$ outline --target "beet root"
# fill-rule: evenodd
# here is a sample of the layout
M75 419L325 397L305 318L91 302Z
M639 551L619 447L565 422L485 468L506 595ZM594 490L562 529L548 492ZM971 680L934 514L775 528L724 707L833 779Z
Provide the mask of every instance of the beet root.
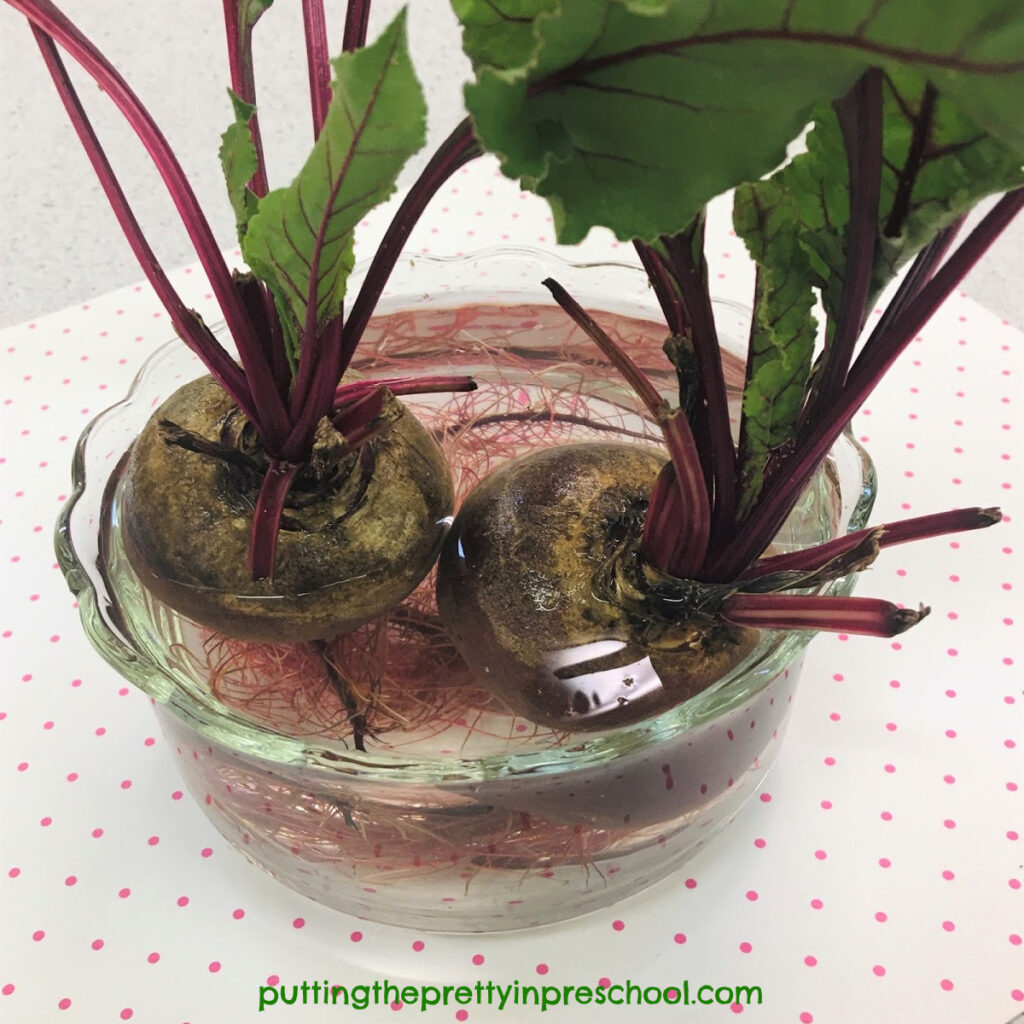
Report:
M618 443L590 442L542 450L502 466L475 488L459 512L442 551L438 579L438 607L454 641L480 683L502 698L514 711L536 722L568 730L607 729L640 720L674 707L718 680L754 648L758 632L731 626L711 616L674 618L674 612L645 592L645 574L639 546L648 497L665 459L656 449Z
M262 643L286 643L328 638L349 632L393 607L411 592L434 564L454 502L451 478L439 446L398 400L390 397L389 428L353 452L330 425L322 421L311 460L299 471L287 498L278 536L276 566L272 579L254 581L247 563L253 509L266 459L259 450L251 427L212 377L203 377L182 387L159 408L137 438L128 461L120 513L126 552L143 585L182 615L227 636ZM228 451L230 459L195 452L196 438Z

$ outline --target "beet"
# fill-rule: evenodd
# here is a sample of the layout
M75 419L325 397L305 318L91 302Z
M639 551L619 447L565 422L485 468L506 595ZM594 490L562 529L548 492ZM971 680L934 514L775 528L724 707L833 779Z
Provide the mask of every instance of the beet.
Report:
M442 551L438 579L438 607L456 645L480 683L502 698L513 710L536 722L570 730L606 729L643 719L676 705L711 685L751 651L759 633L711 619L679 621L648 592L639 546L649 494L666 460L657 449L618 443L590 442L542 450L503 465L477 486L461 507Z
M261 453L253 431L213 377L202 377L178 390L152 416L131 450L120 512L127 554L145 587L182 614L222 634L261 643L284 643L327 638L350 631L396 605L424 578L437 555L454 502L450 474L439 447L413 415L393 397L388 397L388 429L351 452L337 431L324 420L318 433L312 458L303 466L289 492L281 522L274 578L254 581L247 562L253 507L262 477ZM195 452L196 438L224 448L233 459Z

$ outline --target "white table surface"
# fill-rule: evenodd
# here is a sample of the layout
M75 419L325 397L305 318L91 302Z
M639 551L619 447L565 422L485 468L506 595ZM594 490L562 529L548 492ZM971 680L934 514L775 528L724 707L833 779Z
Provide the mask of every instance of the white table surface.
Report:
M0 561L4 568L0 616L0 1020L13 1023L133 1021L160 1024L346 1019L492 1022L541 1018L537 1011L372 1009L344 1014L318 1007L279 1007L257 1014L258 985L328 978L334 983L421 982L596 984L601 978L652 985L761 985L765 1002L742 1010L741 1019L783 1024L858 1024L873 1021L1002 1024L1024 1008L1024 793L1019 526L1022 336L1017 328L963 297L955 297L922 333L855 421L882 477L875 522L966 505L1003 505L1010 520L991 530L884 551L858 592L933 607L932 617L897 641L821 636L811 646L787 740L759 798L678 874L639 896L575 922L510 935L441 936L363 922L320 907L272 882L226 844L186 795L146 700L103 663L86 642L52 552L52 525L68 490L71 447L90 418L124 393L143 359L169 336L167 319L146 285L129 287L1 332ZM413 237L410 248L448 254L498 244L552 245L547 211L481 161L459 174L439 195ZM743 301L751 280L742 249L722 217L713 220L708 245L716 294ZM729 1008L588 1008L548 1010L552 1020L725 1022ZM191 266L172 275L188 301L216 319L201 273ZM624 258L630 250L595 234L582 255ZM380 232L377 216L362 238Z

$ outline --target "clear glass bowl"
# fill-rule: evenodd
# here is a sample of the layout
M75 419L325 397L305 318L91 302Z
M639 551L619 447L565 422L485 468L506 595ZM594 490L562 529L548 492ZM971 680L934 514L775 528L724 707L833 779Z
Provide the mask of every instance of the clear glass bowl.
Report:
M430 579L387 618L327 645L260 646L213 635L165 606L142 586L125 557L119 530L119 489L125 454L155 406L203 367L176 341L149 359L125 399L96 418L79 440L74 461L74 491L57 524L57 554L91 642L114 668L150 696L189 790L219 831L252 861L286 884L321 903L371 919L421 929L483 931L521 928L568 918L615 902L668 875L733 817L760 784L778 750L810 632L765 633L751 656L711 688L659 717L603 733L561 734L516 718L474 685L439 624ZM676 390L675 375L661 351L664 328L643 274L628 264L578 265L529 250L501 249L454 259L411 257L401 260L353 367L370 376L471 373L481 385L472 395L424 396L410 405L443 442L460 495L500 461L538 446L599 437L657 444L660 439L630 390L553 303L539 281L554 275L590 310L602 313L668 397ZM849 435L840 440L774 544L779 551L807 546L865 525L874 497L874 471L863 449ZM339 672L369 710L366 751L355 749L350 720L336 687ZM746 340L747 313L723 302L715 310L722 336ZM730 356L726 378L741 386L742 365ZM831 583L829 593L849 594L854 580Z

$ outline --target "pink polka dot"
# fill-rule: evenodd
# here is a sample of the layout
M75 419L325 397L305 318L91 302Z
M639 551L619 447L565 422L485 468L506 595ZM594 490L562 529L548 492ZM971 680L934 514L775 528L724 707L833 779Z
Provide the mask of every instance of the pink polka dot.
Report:
M677 944L682 944L686 943L687 939L686 935L683 933L676 933L674 937L674 942Z
M813 909L818 910L822 909L824 905L823 900L815 898L810 901L810 905Z
M613 929L617 931L622 931L625 927L625 923L621 920L615 920L612 924Z
M947 869L942 871L942 875L943 879L947 880L953 880L955 877L955 873Z
M92 941L91 946L92 949L97 951L102 949L104 945L104 941L101 939L96 939Z
M133 1010L130 1008L124 1008L119 1015L122 1020L130 1020L133 1016Z
M816 966L818 962L816 957L812 955L804 956L804 962L806 966L811 967Z
M940 987L945 991L952 991L954 987L953 982L949 979L942 979L940 983Z
M955 923L949 920L945 920L942 924L942 928L947 932L951 932L955 930Z
M357 943L363 940L363 933L357 930L350 933L350 941Z
M60 1010L64 1010L68 1009L71 1005L71 1001L68 997L64 997L58 1001L58 1007Z
M1024 1001L1024 990L1018 989L1013 989L1010 994L1014 1000L1019 1002Z
M70 875L65 878L64 882L65 886L70 887L76 885L78 880L76 875Z
M186 896L181 896L176 900L178 907L186 907L189 903L189 898Z
M886 763L884 766L884 770L888 773L893 773L897 770L894 765L890 763Z
M882 811L880 814L880 819L887 822L892 820L893 816L891 812L887 811Z
M52 823L53 819L49 816L44 816L40 821L40 825L43 827L49 827Z
M208 858L212 856L213 852L212 848L206 847L200 851L202 858Z
M154 835L149 837L147 841L148 845L155 846L159 844L160 840L158 836Z
M536 973L540 975L545 975L548 973L549 969L548 965L545 963L540 963L536 965Z
M461 1009L456 1012L455 1017L456 1020L461 1022L466 1021L469 1017L468 1011L464 1009Z
M421 940L417 940L412 943L412 949L417 952L422 951L425 947L425 943Z
M45 931L41 930L36 930L32 935L32 939L37 942L42 940L45 936Z
M125 779L120 783L120 787L124 790L130 789L132 785L132 781L129 779Z
M486 961L483 955L478 953L472 956L472 963L477 966L481 965Z
M809 1012L805 1011L800 1014L799 1018L800 1024L813 1024L813 1015Z
M280 978L275 974L271 974L266 978L266 983L271 986L276 986L280 983Z
M697 880L691 877L685 880L684 884L687 889L693 889L697 887Z
M746 954L751 952L753 948L752 944L745 941L739 944L739 948L741 952Z
M123 899L128 898L131 894L131 889L127 887L123 887L118 891L118 896Z
M742 1004L738 1003L734 1003L730 1005L730 1008L734 1014L740 1014L744 1012L744 1008Z
M945 819L943 823L945 828L950 829L956 828L956 824L955 820L951 819Z
M1017 841L1019 838L1019 833L1013 830L1008 830L1006 833L1006 838L1011 841Z
M758 838L754 840L754 846L759 849L764 849L766 845L766 841L762 838Z
M891 867L892 863L890 859L886 857L881 857L878 861L879 866L884 869L887 869Z
M160 961L160 954L154 951L148 954L147 959L147 963L154 964Z
M827 852L822 849L817 849L814 854L815 858L819 860L823 860L827 859Z
M765 792L765 793L760 794L760 801L766 803L771 802L772 798L770 793Z
M881 923L884 923L889 919L886 913L882 911L877 911L874 916L876 920Z
M208 966L208 971L211 973L216 973L220 971L222 964L218 961L212 961Z
M878 977L883 977L886 973L886 969L883 965L877 964L872 967L873 974Z
M1015 933L1009 934L1009 942L1014 945L1019 946L1024 942L1024 938L1020 935Z
M292 927L296 929L300 929L304 927L306 923L304 918L300 917L296 917L292 923Z
M756 890L748 890L745 895L747 900L752 902L757 900L760 897Z

